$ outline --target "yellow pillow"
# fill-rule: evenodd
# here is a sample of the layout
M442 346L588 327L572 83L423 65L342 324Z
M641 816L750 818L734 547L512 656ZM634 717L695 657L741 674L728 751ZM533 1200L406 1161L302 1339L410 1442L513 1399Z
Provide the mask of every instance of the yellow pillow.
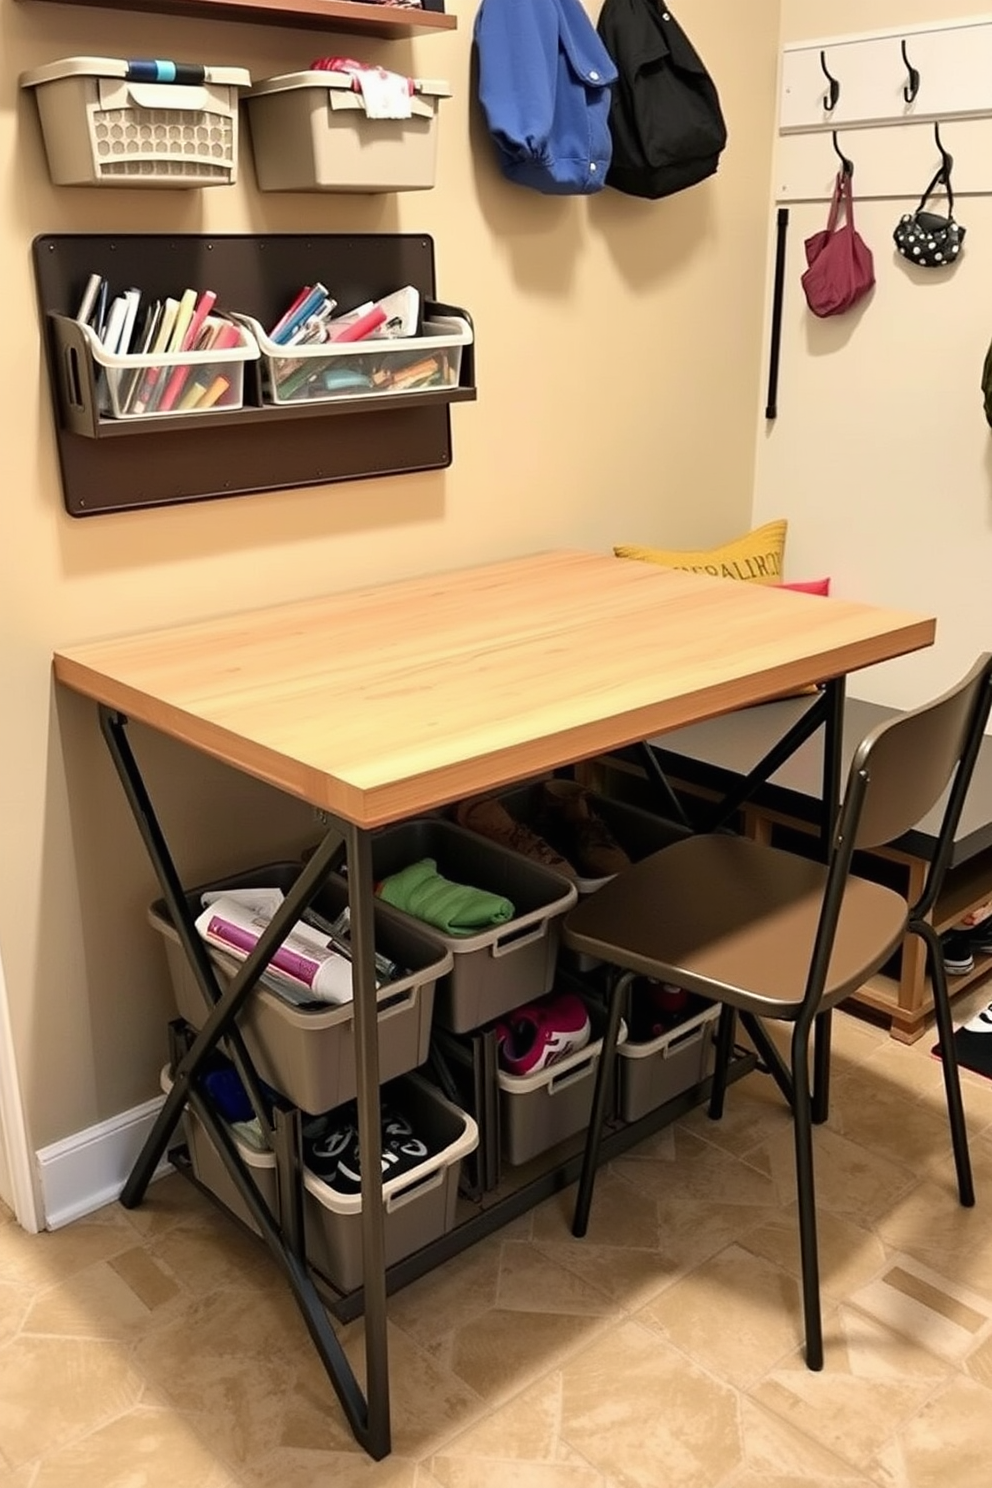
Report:
M704 573L719 577L762 584L776 584L781 581L787 525L786 519L779 519L767 523L745 535L715 549L691 551L669 550L628 545L614 546L614 554L619 557L639 559L678 569Z

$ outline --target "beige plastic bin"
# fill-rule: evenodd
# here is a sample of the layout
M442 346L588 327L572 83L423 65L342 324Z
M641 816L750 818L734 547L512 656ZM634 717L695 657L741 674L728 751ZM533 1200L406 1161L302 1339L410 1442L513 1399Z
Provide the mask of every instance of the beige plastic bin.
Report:
M605 1011L599 1003L587 1001L594 1038L584 1048L532 1075L514 1076L502 1070L498 1071L501 1155L510 1165L521 1165L578 1133L588 1125L606 1021ZM618 1052L626 1038L626 1024L621 1020L618 1035Z
M188 1147L193 1175L236 1217L256 1234L260 1232L222 1158L196 1115L187 1107L183 1114L182 1124ZM280 1212L276 1158L271 1150L262 1151L251 1147L231 1131L231 1139L277 1223ZM161 1072L161 1088L168 1095L173 1082L167 1065Z
M430 189L435 181L438 100L450 96L448 83L434 80L414 80L415 91L410 100L412 117L398 120L367 117L363 97L355 91L351 74L316 70L282 75L259 81L246 96L258 187L265 191L314 191L368 193Z
M383 1184L385 1264L390 1266L448 1232L454 1225L461 1163L478 1145L478 1128L471 1117L449 1101L422 1077L410 1074L397 1081L386 1097L408 1116L416 1131L437 1151L417 1167ZM304 1217L307 1260L342 1292L350 1292L362 1284L361 1196L338 1193L310 1171L305 1171Z
M625 1121L634 1121L700 1083L712 1072L715 1025L721 1009L715 1003L700 1010L672 1029L648 1042L626 1042L618 1049L619 1095L620 1114Z
M435 1020L451 1032L467 1032L550 990L553 983L563 915L577 902L575 884L549 869L441 818L423 818L384 828L372 835L373 872L377 882L422 859L433 858L441 877L509 898L517 911L509 922L469 936L450 936L435 928L432 932L453 957L452 972L439 980L435 1005ZM423 923L404 915L410 925Z
M296 1008L261 984L252 993L237 1019L251 1058L260 1077L307 1113L321 1114L351 1099L357 1093L353 1006ZM381 987L378 996L378 1032L380 1079L386 1081L416 1067L427 1059L436 981L452 966L452 958L438 938L385 905L375 905L375 947L410 972L408 976ZM149 922L163 937L179 1014L194 1027L201 1027L207 1012L163 900L149 907ZM300 864L281 863L227 878L206 888L273 885L287 891L300 873ZM331 878L314 903L327 918L334 918L348 901L344 880ZM240 964L211 946L210 955L225 982L232 979ZM203 887L187 895L192 914L198 914Z
M235 67L204 66L202 83L149 81L134 72L142 66L122 59L81 56L62 59L21 75L20 86L34 90L42 126L51 180L58 185L190 188L231 184L236 180L238 151L238 90L250 87L250 73Z

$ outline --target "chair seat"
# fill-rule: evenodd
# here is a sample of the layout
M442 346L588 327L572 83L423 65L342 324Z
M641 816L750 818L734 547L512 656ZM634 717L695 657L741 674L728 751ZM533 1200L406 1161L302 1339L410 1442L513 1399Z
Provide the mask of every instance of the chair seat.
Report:
M695 836L666 848L628 869L572 909L564 924L565 944L631 971L671 982L762 1016L788 1019L799 1014L807 980L814 938L822 908L827 875L826 867L791 853L740 837L719 834ZM821 1006L832 1005L850 994L889 959L904 937L908 915L904 896L867 880L852 876L848 881Z

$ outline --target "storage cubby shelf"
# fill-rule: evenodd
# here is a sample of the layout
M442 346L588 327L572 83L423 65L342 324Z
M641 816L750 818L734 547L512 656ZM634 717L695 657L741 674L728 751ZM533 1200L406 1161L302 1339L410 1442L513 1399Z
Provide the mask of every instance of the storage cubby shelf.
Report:
M101 413L94 359L73 314L91 272L111 278L115 292L134 284L152 299L175 295L187 287L216 290L219 310L237 311L265 325L274 324L301 285L324 282L346 308L376 299L406 284L418 289L425 312L458 316L471 333L469 312L437 302L432 239L422 234L240 235L92 235L43 236L34 240L33 256L48 357L64 503L69 514L80 517L154 506L446 468L452 460L450 404L475 400L474 343L461 345L456 385L278 404L266 403L260 362L246 361L244 407L146 418L110 418Z
M358 0L57 0L60 4L79 7L125 10L202 19L226 20L318 30L331 30L387 38L399 38L420 32L453 30L457 25L457 17L442 12L363 3Z

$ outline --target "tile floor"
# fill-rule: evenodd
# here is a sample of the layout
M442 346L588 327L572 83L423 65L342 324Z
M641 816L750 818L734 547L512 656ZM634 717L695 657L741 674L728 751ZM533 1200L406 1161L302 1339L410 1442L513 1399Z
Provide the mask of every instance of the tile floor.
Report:
M828 1367L812 1376L802 1362L789 1121L769 1080L753 1074L733 1088L719 1126L698 1110L602 1171L587 1240L569 1237L570 1190L390 1300L394 1455L373 1465L351 1439L287 1292L262 1252L175 1174L155 1185L142 1208L130 1213L115 1205L59 1232L31 1238L0 1213L0 1485L7 1488L448 1488L843 1488L987 1488L992 1474L992 1083L965 1076L979 1204L969 1212L957 1206L938 1064L929 1055L932 1038L907 1049L843 1013L836 1020L832 1119L816 1136ZM361 1357L360 1323L343 1330L349 1354ZM989 998L986 988L957 1005L959 1019Z

